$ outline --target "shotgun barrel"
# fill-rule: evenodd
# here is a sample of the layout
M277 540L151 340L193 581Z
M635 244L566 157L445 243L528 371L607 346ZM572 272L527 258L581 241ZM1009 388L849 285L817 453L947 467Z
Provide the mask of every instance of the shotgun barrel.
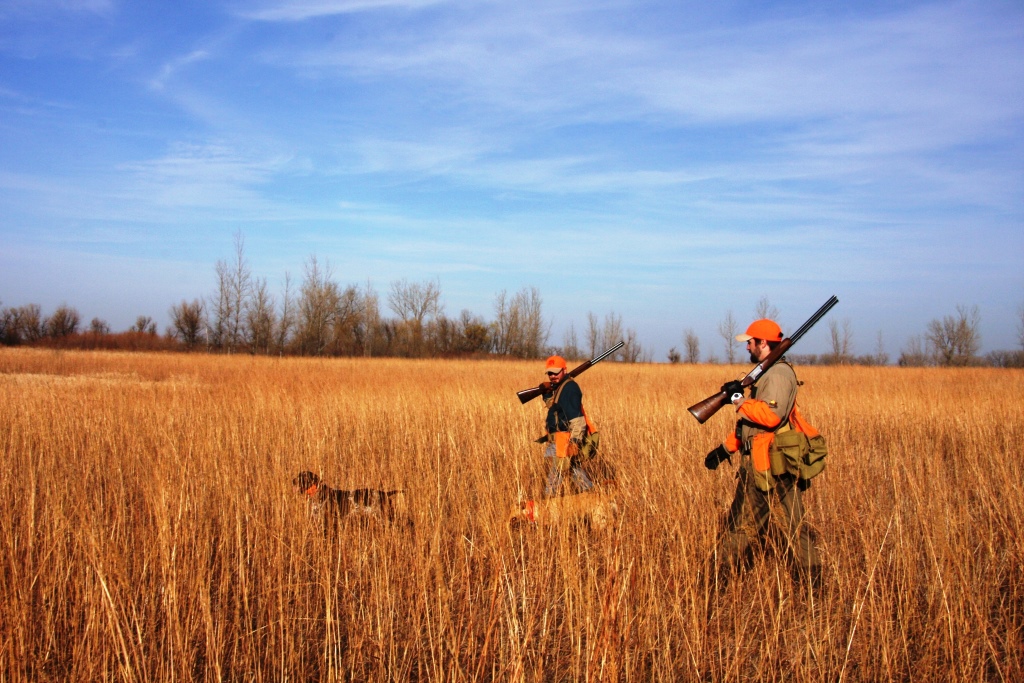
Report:
M620 341L615 345L594 358L583 363L567 373L563 381L568 378L574 378L591 367L595 364L608 357L624 346L624 341ZM517 394L521 404L525 404L535 398L556 389L559 383L543 382L539 386L519 391Z
M741 384L745 387L752 385L802 337L838 303L837 297L833 295L794 333L780 342L772 352L741 379ZM725 392L721 391L687 408L689 412L695 417L700 424L704 423L728 402L728 398Z

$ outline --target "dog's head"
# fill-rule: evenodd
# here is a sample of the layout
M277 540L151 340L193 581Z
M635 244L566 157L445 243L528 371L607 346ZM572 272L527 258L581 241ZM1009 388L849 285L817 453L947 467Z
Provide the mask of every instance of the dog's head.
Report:
M312 489L315 490L320 485L321 481L320 477L316 474L308 470L299 472L292 482L294 490L299 493L307 493Z
M522 501L512 507L509 523L510 527L514 529L519 528L523 525L536 522L536 504L532 499L527 501Z

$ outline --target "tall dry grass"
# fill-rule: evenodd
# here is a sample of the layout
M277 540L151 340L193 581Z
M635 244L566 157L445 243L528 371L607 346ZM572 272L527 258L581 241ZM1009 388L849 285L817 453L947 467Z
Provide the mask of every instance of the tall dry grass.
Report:
M684 410L731 375L726 367L600 365L581 378L588 408L600 425L608 455L618 469L624 513L614 533L581 529L509 531L506 516L514 501L538 494L543 474L533 439L541 430L541 406L520 406L513 392L540 379L537 363L283 359L7 350L0 351L0 502L0 591L0 681L671 680L905 681L910 680L1015 681L1024 678L1024 500L1022 372L988 369L800 368L804 411L831 441L830 465L805 498L827 570L820 592L794 582L770 539L741 579L720 585L708 567L735 482L728 464L713 473L702 468L703 455L730 429L726 410L701 427ZM352 526L327 539L318 534L289 485L297 470L309 468L337 487L405 487L413 504L415 529Z

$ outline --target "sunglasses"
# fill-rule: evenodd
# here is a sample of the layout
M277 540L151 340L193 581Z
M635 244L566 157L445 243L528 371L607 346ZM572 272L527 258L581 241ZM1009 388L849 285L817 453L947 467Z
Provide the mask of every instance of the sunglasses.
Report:
M552 377L554 377L558 375L563 371L560 370L558 371L548 371L546 372L547 376Z

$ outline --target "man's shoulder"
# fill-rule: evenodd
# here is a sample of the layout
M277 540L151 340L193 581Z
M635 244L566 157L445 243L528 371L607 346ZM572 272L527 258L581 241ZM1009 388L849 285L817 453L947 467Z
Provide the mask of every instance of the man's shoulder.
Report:
M777 379L783 380L789 380L796 381L796 375L795 370L789 362L784 360L780 360L774 364L766 371L765 376L771 375Z
M582 390L579 385L574 379L570 377L563 381L559 388L559 396L561 397L582 396Z

